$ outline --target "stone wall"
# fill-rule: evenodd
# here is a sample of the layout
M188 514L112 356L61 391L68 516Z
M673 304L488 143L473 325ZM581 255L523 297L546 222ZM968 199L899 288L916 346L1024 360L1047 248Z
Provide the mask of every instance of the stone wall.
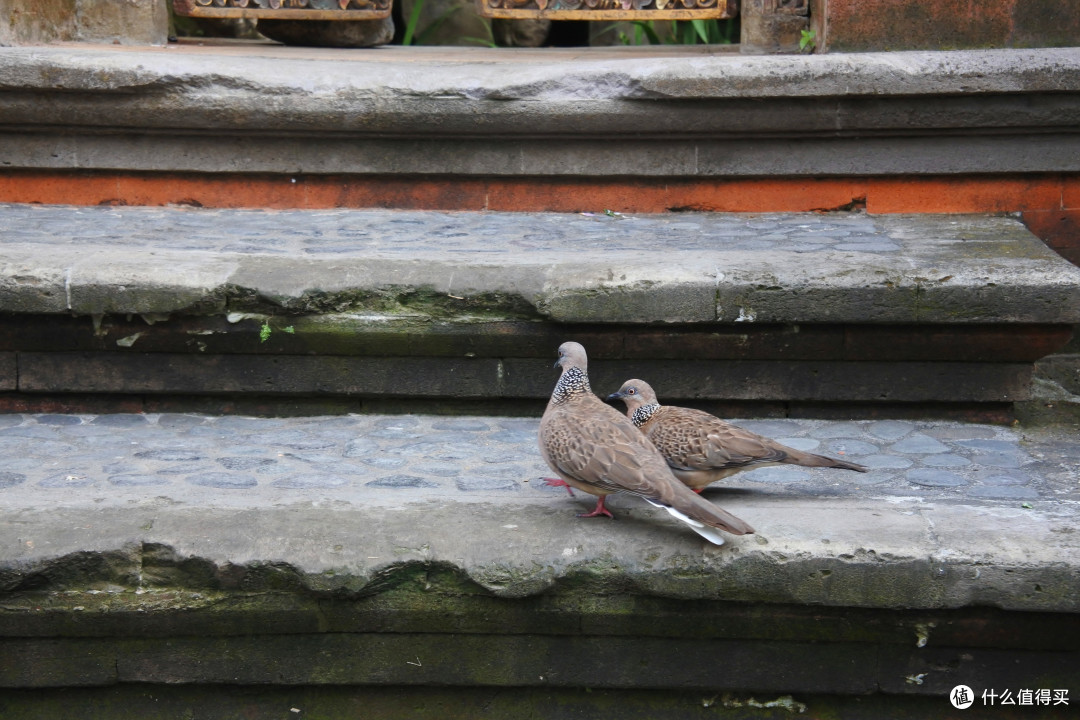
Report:
M995 0L978 2L960 0L810 0L810 22L817 35L819 50L839 52L989 48L1061 47L1080 45L1080 5L1073 0Z
M63 42L108 43L127 45L165 45L168 32L168 7L165 0L0 0L0 45L28 45Z

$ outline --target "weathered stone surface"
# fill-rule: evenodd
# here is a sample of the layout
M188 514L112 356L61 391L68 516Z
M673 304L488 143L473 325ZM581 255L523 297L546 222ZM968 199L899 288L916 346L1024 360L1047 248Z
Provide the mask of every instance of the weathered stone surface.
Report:
M127 45L165 45L168 28L168 13L166 4L155 0L126 0L122 2L107 0L0 0L0 45L32 45L61 42L112 43Z
M975 173L1072 172L1080 171L1080 142L1076 134L1077 59L1069 49L787 57L736 56L702 47L545 54L543 63L516 62L509 73L496 50L392 48L329 59L300 50L276 57L171 46L168 52L120 53L101 48L3 49L0 84L9 89L0 100L0 118L9 131L0 135L0 152L9 168L100 169L182 172L249 172L386 175L737 177L779 175L800 177ZM49 107L48 125L65 128L58 136L22 131L43 124L42 107ZM141 129L136 138L98 131L119 126ZM633 127L634 133L612 133L611 127Z
M574 323L849 323L872 324L951 323L1075 323L1080 317L1080 270L1066 262L1012 218L965 215L753 214L686 213L659 215L354 211L246 211L143 208L84 208L7 206L0 210L13 221L6 238L17 257L0 298L21 312L56 312L61 277L65 307L79 314L140 313L151 319L168 312L342 313L449 318L461 315Z
M323 633L315 635L280 635L221 638L175 638L168 641L82 641L87 654L112 659L116 671L95 683L93 674L73 685L121 682L167 684L211 684L226 681L241 685L421 685L665 689L675 687L704 692L720 686L727 690L862 695L876 690L879 679L896 678L886 689L897 694L941 694L950 690L956 677L1002 676L1003 653L985 650L889 648L883 653L873 644L747 642L689 638L537 636L517 634L391 634ZM62 650L62 644L46 640L6 640L13 661L23 667L40 667L35 683L0 677L3 686L46 687L64 683L62 671L42 668L41 658ZM1012 681L1028 687L1045 679L1047 673L1061 675L1060 666L1074 654L1044 652L1013 670ZM920 684L903 682L910 669L927 670L949 663L953 672ZM512 663L493 662L491 658L514 658ZM715 676L720 667L725 668L722 682Z
M468 398L545 398L551 391L550 361L538 359L458 359L411 357L348 357L172 354L168 353L26 353L19 353L21 365L17 389L29 393L239 393ZM638 361L591 362L590 372L595 388L617 388L627 377L647 377L670 398L746 400L783 399L796 401L955 402L1013 402L1029 399L1030 366L1001 363L887 363L731 361Z
M48 354L26 353L24 357L25 369L21 376L22 389L29 391L156 393L196 392L205 393L304 393L389 396L406 395L459 397L503 396L508 389L499 381L501 361L489 359L380 358L280 356L265 358L255 355L221 355L217 356L126 353L86 354Z
M170 258L157 287L147 285L147 268L144 258L132 258L128 252L112 253L98 251L84 255L76 252L65 272L68 308L71 312L81 315L101 315L112 313L165 314L181 310L202 310L206 312L223 312L225 308L225 294L221 289L237 266L227 259L209 260L205 258L194 259Z
M805 2L793 2L783 3L776 0L744 0L740 4L740 53L794 53L800 51L801 32L809 27L808 16L809 5Z
M0 261L0 302L12 312L22 313L32 312L61 313L67 311L66 280L63 270L31 253L22 253L5 249L4 257Z
M928 325L810 325L740 324L701 326L658 326L566 325L520 320L489 320L468 317L443 319L421 316L330 314L287 316L245 315L241 317L172 315L141 318L114 314L103 317L97 325L90 318L65 315L18 314L0 317L0 350L41 352L94 351L220 354L309 354L453 357L546 357L569 335L588 346L591 357L599 359L808 360L891 361L1034 362L1061 349L1073 332L1070 325L1011 325L1007 326L946 324ZM1067 354L1038 364L1039 373L1048 378L1072 372ZM263 341L264 323L272 329Z
M1039 377L1052 381L1065 391L1073 395L1080 395L1080 355L1076 354L1065 353L1044 359L1036 365L1036 371Z
M456 718L492 687L541 705L483 705L484 717L517 717L542 707L624 717L714 717L720 708L757 720L794 712L832 712L841 704L854 718L907 712L933 718L955 684L1067 688L1073 677L1080 630L1075 513L1075 437L1006 428L917 421L829 422L782 419L741 423L798 442L826 441L831 449L882 446L878 456L927 472L926 438L939 442L970 465L951 469L963 485L907 487L905 467L881 463L868 476L805 468L789 483L747 472L721 492L721 503L753 521L759 532L713 548L631 498L612 498L619 522L595 522L572 517L581 500L535 486L545 472L535 446L536 418L392 416L287 419L185 415L0 416L0 628L5 662L0 662L0 712L15 717L68 717L67 708L83 702L75 718L172 717L180 705L216 719L281 707L334 714L362 703L367 717L400 716L391 696L425 703L433 718ZM247 474L254 484L190 483L205 460L217 479ZM117 464L157 485L116 484L106 468ZM987 460L1012 452L1024 465L1007 476ZM405 464L390 470L365 465L371 457L399 457ZM58 466L80 486L49 488ZM492 467L509 467L505 486L492 484ZM748 694L780 703L763 707Z
M782 430L786 439L826 440L827 452L863 453L906 461L877 463L868 476L809 469L783 483L750 471L732 483L744 491L722 493L724 506L752 520L759 531L702 556L698 541L631 497L611 499L621 522L600 524L572 517L578 500L534 486L546 473L535 443L536 419L484 417L475 431L429 416L276 419L154 416L137 425L38 422L35 415L0 429L1 498L11 521L0 527L0 588L5 592L49 592L58 603L70 592L121 592L115 601L172 603L162 592L293 592L361 597L418 581L466 596L479 592L512 599L567 592L606 596L615 585L645 596L876 608L956 608L985 604L1032 611L1075 611L1074 535L1066 531L1076 489L1067 461L1076 444L1064 438L1045 442L1006 428L911 422L904 437L938 437L967 465L942 469L925 462L927 455L896 441L887 447L867 433L879 424L784 420L744 424L758 431ZM117 475L158 479L149 494L143 482L115 483ZM1003 470L994 457L1013 453L1021 467ZM388 469L364 461L376 457L398 458L404 462ZM218 459L248 461L233 469Z
M81 709L80 720L116 720L119 711L143 720L173 720L176 707L190 708L194 716L208 720L232 720L238 717L272 717L294 707L316 717L348 717L362 707L366 718L389 719L408 716L417 720L469 720L481 716L498 720L511 720L533 714L544 717L573 716L617 716L631 720L713 720L719 711L735 713L740 720L776 720L799 712L811 717L849 718L899 716L924 719L939 717L946 697L906 696L901 703L896 696L876 694L855 697L802 694L798 696L755 693L714 692L696 693L680 690L610 690L586 688L519 688L509 693L503 688L332 686L284 688L273 686L247 688L232 686L155 686L121 685L101 688L73 688L60 693L8 690L0 700L13 717L42 718L70 717L73 708ZM1024 708L1029 716L1039 712L1034 708Z
M642 216L361 211L265 211L7 206L10 257L0 302L15 315L0 320L0 350L18 353L20 393L111 393L420 398L534 398L547 396L550 349L570 336L590 347L598 381L618 384L631 375L660 383L669 399L892 403L1012 403L1030 398L1030 363L1063 346L1080 311L1080 274L1011 218L960 216L870 216L859 213L730 215L699 213Z
M995 327L984 325L937 325L899 326L876 326L850 327L845 330L844 357L851 360L931 360L943 357L946 349L950 358L961 361L980 362L995 358L1002 361L1026 362L1032 357L1041 358L1059 351L1072 335L1072 327L1065 325L1021 328L1017 326Z
M15 354L6 352L0 352L0 390L8 391L14 389L17 385L17 359Z

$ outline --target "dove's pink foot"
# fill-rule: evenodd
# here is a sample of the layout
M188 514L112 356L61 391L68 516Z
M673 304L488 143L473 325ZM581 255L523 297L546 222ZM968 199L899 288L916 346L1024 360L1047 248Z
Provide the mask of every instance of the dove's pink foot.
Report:
M596 517L602 515L606 516L612 519L615 519L613 515L606 509L604 505L606 496L600 496L597 502L597 504L593 511L589 513L578 514L577 517L585 518Z
M701 494L704 488L698 488L696 489L692 489L694 493Z
M542 478L544 484L550 487L565 487L570 496L574 498L574 493L568 483L560 479L554 478Z

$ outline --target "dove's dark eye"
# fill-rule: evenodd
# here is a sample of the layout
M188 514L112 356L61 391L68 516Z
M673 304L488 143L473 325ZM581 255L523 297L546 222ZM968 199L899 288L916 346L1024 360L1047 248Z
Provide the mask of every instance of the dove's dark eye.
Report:
M630 395L636 394L636 389L632 387L627 389L627 394Z

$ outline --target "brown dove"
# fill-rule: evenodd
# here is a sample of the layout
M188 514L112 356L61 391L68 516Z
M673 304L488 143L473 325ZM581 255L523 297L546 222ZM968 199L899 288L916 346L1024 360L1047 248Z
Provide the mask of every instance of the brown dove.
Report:
M748 524L695 494L674 476L656 447L623 415L592 393L587 374L587 356L584 348L574 341L560 345L556 366L563 370L541 420L538 439L541 455L562 480L549 479L548 484L572 487L599 497L595 510L580 517L613 516L604 506L606 495L617 492L627 492L641 497L655 506L662 507L707 539L718 545L725 542L714 527L740 536L754 531Z
M623 400L627 408L627 415L631 422L654 443L666 460L675 476L697 492L712 483L748 469L785 464L813 467L839 468L867 473L867 468L857 464L797 450L722 420L703 411L681 407L660 405L652 388L642 380L632 379L625 382L617 392L608 396L608 400Z

